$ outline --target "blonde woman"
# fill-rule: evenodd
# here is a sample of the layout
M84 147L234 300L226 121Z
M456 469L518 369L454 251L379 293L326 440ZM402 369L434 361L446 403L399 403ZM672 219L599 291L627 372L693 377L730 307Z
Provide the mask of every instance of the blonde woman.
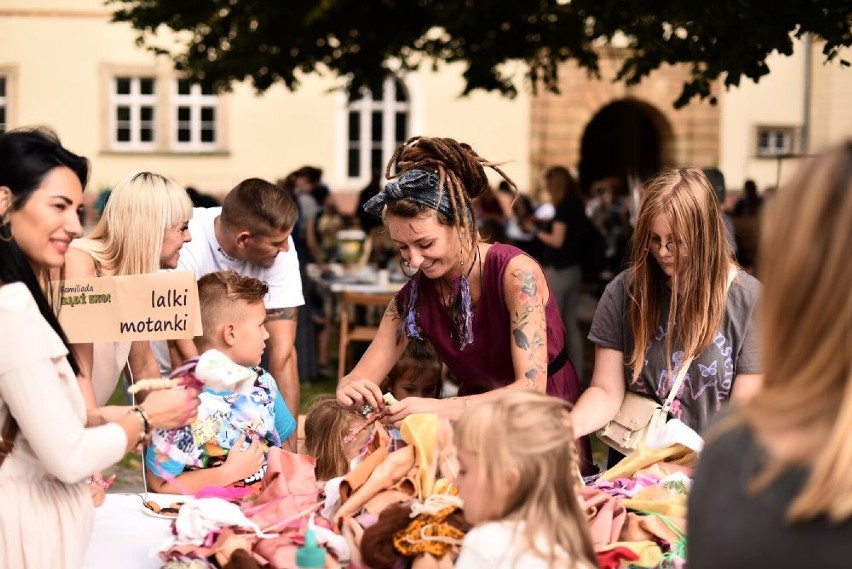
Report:
M98 276L123 276L157 272L162 268L176 268L181 246L191 239L187 226L192 214L192 204L184 189L168 178L151 172L129 174L118 182L112 190L103 214L98 224L86 238L73 241L66 257L65 279L71 279ZM80 384L89 408L103 406L114 391L121 373L129 360L134 377L159 377L159 371L147 342L118 342L76 344L72 347L81 367Z
M699 462L689 503L689 569L764 567L840 567L849 566L849 541L852 534L852 440L848 434L852 425L852 279L849 246L852 241L852 141L848 141L809 163L765 205L758 268L766 286L762 301L764 389L752 399L734 408L713 432Z
M455 569L565 568L590 569L597 565L585 515L579 504L574 485L580 481L570 473L579 472L568 407L558 399L530 391L507 391L498 398L481 403L463 414L455 428L455 443L458 451L459 473L456 481L464 506L464 516L474 527L465 537Z
M595 347L595 365L590 385L572 411L576 436L585 435L602 427L616 415L628 390L650 397L662 403L668 395L682 361L693 357L670 412L701 435L727 400L750 395L760 386L761 368L753 315L761 284L737 266L725 235L720 207L711 184L699 169L675 169L664 173L649 182L632 239L631 266L608 285L598 304L589 336ZM729 274L734 279L728 287Z

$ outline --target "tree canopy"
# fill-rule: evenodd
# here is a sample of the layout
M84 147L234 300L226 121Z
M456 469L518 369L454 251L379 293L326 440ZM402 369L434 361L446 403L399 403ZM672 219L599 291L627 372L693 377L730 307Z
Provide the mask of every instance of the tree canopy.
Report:
M852 45L852 0L524 0L315 0L108 0L116 9L112 20L129 23L139 34L138 43L173 59L177 69L205 85L227 90L234 81L250 80L259 93L281 80L291 91L299 87L299 73L330 72L351 95L357 97L362 87L377 88L387 76L449 61L465 63L463 95L479 89L515 96L519 81L503 63L523 62L523 82L533 93L542 88L557 92L559 64L572 59L593 76L599 76L597 48L616 42L629 48L615 79L633 85L663 64L686 64L692 72L674 103L679 108L695 97L712 98L711 85L721 77L725 86L738 85L743 76L756 81L769 72L766 60L773 52L791 55L795 38L807 33L819 37L826 60L850 65L839 56L842 48ZM164 27L178 34L158 35Z

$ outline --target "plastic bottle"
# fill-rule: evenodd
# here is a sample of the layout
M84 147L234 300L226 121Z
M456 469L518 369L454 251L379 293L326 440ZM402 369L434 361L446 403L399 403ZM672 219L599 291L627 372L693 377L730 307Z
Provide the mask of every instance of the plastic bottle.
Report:
M304 545L298 548L296 554L296 567L299 569L321 569L325 567L325 556L326 554L325 549L318 545L313 528L309 527L305 533L305 540Z

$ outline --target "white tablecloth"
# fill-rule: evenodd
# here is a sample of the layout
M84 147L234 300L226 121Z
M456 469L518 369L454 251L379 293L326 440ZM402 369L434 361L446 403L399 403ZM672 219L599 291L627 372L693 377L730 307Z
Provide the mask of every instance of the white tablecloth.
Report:
M139 494L107 494L105 503L97 509L93 531L82 566L83 569L159 569L163 564L157 553L171 534L171 519L154 517L145 513L142 499ZM165 504L186 500L183 496L148 494L149 498Z

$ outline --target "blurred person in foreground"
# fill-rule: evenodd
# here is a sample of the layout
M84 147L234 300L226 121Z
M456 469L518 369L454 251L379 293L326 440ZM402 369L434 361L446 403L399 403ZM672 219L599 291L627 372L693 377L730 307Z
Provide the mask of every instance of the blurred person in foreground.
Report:
M752 399L735 408L713 429L696 471L688 512L690 569L772 567L841 567L849 564L849 539L852 534L852 441L849 436L852 421L852 265L849 261L849 244L852 237L852 142L848 141L806 164L765 209L758 268L765 286L762 303L764 386Z

